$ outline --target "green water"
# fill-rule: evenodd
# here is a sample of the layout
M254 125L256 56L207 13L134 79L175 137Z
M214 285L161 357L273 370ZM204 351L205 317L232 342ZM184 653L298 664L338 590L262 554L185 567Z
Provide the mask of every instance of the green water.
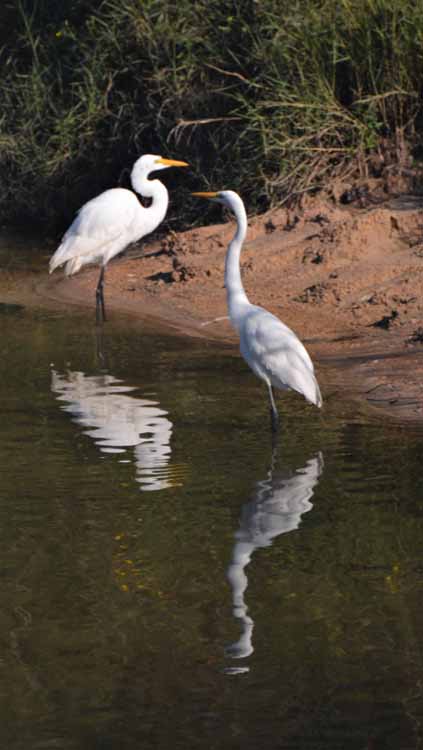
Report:
M330 396L322 414L291 394L277 399L283 418L280 440L272 452L266 393L234 351L208 344L157 336L114 315L99 346L91 313L47 313L10 306L1 308L0 535L1 747L83 750L153 748L255 748L390 748L397 750L422 746L423 519L422 433L368 418Z

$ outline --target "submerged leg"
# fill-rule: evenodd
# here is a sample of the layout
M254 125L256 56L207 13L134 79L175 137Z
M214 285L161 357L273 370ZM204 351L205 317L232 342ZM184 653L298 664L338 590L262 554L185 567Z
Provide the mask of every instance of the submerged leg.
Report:
M97 362L99 369L103 372L107 372L108 365L104 345L104 330L103 326L97 326L95 330L96 344L96 356Z
M105 307L104 302L104 280L105 268L106 267L102 266L98 283L96 290L96 320L97 324L99 324L106 321Z
M278 431L278 424L276 424L276 428L272 426L271 437L271 461L269 473L270 478L272 477L274 468L275 467L278 450L279 446L280 436L280 431Z
M276 406L272 388L271 383L267 383L270 402L271 424L273 433L277 432L279 425L279 419L278 412Z

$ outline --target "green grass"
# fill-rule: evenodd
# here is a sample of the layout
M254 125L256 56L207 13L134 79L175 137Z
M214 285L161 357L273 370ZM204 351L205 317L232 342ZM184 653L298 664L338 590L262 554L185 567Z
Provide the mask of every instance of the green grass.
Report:
M244 195L250 210L259 210L293 196L324 187L334 175L354 174L365 178L371 169L412 167L410 153L418 153L421 141L423 60L423 5L412 0L183 0L61 0L5 0L0 11L0 201L2 222L36 221L47 229L63 229L81 203L101 190L116 184L127 185L130 166L140 153L151 151L184 158L194 167L191 176L171 177L173 189L232 188ZM175 221L189 223L198 210L188 199L185 217L175 216Z

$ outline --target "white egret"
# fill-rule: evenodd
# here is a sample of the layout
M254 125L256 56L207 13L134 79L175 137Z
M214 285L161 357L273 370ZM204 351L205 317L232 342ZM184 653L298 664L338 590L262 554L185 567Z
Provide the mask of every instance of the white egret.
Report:
M65 375L51 369L51 389L61 404L61 408L71 415L73 421L83 428L83 433L93 439L96 445L103 454L122 454L122 460L129 463L132 454L126 450L133 447L133 460L136 471L136 480L144 491L152 491L179 486L182 483L184 468L173 464L171 460L171 443L173 424L168 417L168 412L164 410L156 400L146 399L132 393L135 389L110 374L88 375L80 371L67 371Z
M237 230L227 249L225 268L225 283L229 316L230 320L240 337L240 352L254 373L266 383L270 400L272 427L275 432L278 425L278 415L273 392L273 386L282 389L291 389L300 393L310 402L318 407L322 407L322 399L311 359L303 344L292 330L271 313L263 308L250 303L242 283L240 268L240 254L247 230L247 218L243 201L236 192L229 190L217 192L197 192L192 195L214 200L230 208L235 215L237 222Z
M120 253L131 243L137 241L154 230L163 220L166 214L169 199L166 187L158 179L148 180L150 173L173 166L180 167L189 166L184 162L166 158L156 155L147 154L140 157L135 163L131 172L131 181L134 191L144 197L152 199L151 205L147 208L141 205L134 192L123 188L113 188L105 191L82 206L73 222L65 234L59 247L50 260L49 269L50 273L65 263L65 272L67 276L75 274L87 263L101 264L101 270L96 292L96 317L98 324L101 320L106 320L104 301L104 278L106 264L115 256Z
M233 615L240 620L242 629L240 639L224 649L228 657L239 659L248 657L253 652L252 637L254 622L248 613L248 608L245 601L245 594L248 584L248 579L245 571L256 549L270 547L278 536L298 529L302 520L302 515L312 509L311 499L324 466L323 455L320 451L316 456L308 461L305 466L292 472L274 472L274 455L266 479L257 482L253 498L242 507L239 529L235 534L235 542L230 563L227 569L227 578L232 589ZM224 671L232 673L249 671L248 667L235 668L229 667Z

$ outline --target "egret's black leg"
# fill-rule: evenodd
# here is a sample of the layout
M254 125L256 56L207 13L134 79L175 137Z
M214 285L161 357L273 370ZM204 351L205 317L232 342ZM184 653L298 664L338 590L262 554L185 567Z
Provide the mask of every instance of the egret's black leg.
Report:
M270 403L270 408L271 422L272 432L275 433L278 431L279 425L279 419L278 412L276 406L272 388L271 384L268 384L268 388Z
M99 324L106 321L105 307L104 302L104 282L105 268L106 267L102 266L98 283L96 290L96 320L97 324Z

